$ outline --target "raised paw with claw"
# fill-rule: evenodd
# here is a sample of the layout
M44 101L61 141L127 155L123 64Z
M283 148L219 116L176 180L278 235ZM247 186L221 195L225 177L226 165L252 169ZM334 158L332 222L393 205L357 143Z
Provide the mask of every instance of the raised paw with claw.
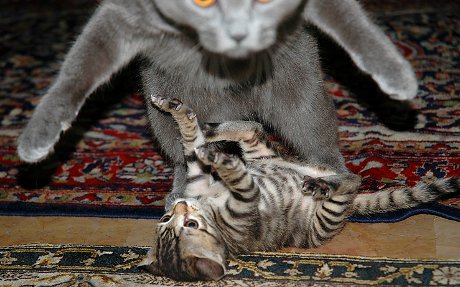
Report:
M197 156L204 164L214 166L214 167L221 166L228 168L235 168L238 163L238 157L236 156L220 152L213 148L210 148L205 145L194 149Z
M328 199L332 195L332 191L331 187L328 182L320 178L314 178L309 176L305 176L304 179L303 183L302 190L305 194L311 194L314 199L319 200Z
M184 105L181 100L173 98L174 99L169 99L155 95L152 94L150 97L153 104L163 111L178 114L186 114L186 115L189 120L194 120L192 119L196 118L196 114L189 108Z

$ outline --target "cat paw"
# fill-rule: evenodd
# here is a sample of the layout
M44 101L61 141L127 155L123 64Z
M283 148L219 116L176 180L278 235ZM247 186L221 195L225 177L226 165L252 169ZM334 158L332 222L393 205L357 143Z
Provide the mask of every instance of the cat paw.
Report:
M219 126L221 126L221 123L204 123L202 128L203 134L204 134L206 138L212 138L219 134Z
M401 101L408 100L415 98L417 94L418 90L418 84L417 79L413 70L408 62L404 60L403 62L399 63L387 64L389 68L385 69L383 74L372 75L372 77L376 82L379 86L382 91L388 95L392 99Z
M151 95L151 99L152 103L160 109L166 112L177 114L186 114L186 115L189 120L194 120L192 119L196 118L196 114L189 108L185 105L178 99L169 99L162 97Z
M219 152L216 149L207 147L206 145L198 147L194 150L199 160L206 165L214 166L214 167L218 166L222 166L228 169L234 169L238 164L238 160L239 160L237 156L231 155L225 153Z
M44 159L52 153L55 145L59 140L61 132L69 128L71 124L67 124L63 121L60 121L54 118L52 113L47 113L47 114L37 111L33 116L24 129L18 139L17 153L20 159L28 163L35 163Z
M151 100L153 104L162 110L169 112L174 111L178 111L182 108L183 104L180 100L176 99L169 99L162 97L154 95L151 95Z
M303 193L310 195L316 200L322 200L327 199L331 197L333 192L330 185L324 180L320 178L314 178L309 176L305 176L304 179L302 189Z

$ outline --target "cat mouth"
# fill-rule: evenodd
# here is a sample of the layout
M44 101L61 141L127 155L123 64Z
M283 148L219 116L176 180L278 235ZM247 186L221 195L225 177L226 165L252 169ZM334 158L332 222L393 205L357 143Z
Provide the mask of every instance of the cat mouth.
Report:
M237 52L237 54L230 56L225 53L208 53L203 59L202 65L208 73L217 77L225 79L229 79L230 78L237 81L240 81L252 79L258 82L264 82L266 78L270 77L272 68L271 63L272 63L270 55L265 49L259 52Z
M253 51L250 51L252 50L241 48L242 47L237 47L232 49L231 49L224 52L223 54L227 57L231 59L240 60L248 59L249 58L257 52Z

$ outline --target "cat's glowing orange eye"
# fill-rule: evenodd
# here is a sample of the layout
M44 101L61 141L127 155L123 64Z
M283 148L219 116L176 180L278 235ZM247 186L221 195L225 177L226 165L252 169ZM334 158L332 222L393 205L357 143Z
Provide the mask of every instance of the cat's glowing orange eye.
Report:
M172 217L168 215L164 215L166 216L163 216L160 220L161 223L165 223L169 221L171 218Z
M257 2L266 3L268 3L272 1L273 0L257 0Z
M193 0L196 5L202 7L209 7L215 4L217 0Z

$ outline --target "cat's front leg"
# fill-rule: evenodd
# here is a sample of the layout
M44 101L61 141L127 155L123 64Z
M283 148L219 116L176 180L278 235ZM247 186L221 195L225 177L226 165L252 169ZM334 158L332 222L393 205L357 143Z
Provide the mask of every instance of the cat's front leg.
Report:
M182 140L182 144L184 149L184 153L186 157L195 157L195 148L197 148L205 143L205 139L202 131L199 126L196 116L192 109L185 105L178 99L169 99L154 95L151 95L152 103L160 109L166 112L170 113L176 122L178 124Z
M152 104L161 110L170 113L178 125L181 137L181 141L184 152L184 158L187 166L186 175L183 186L180 193L175 193L173 197L168 197L166 204L168 208L177 198L186 197L193 197L200 196L209 189L209 186L211 178L210 169L208 166L204 166L202 162L198 160L195 152L197 148L205 143L204 135L199 126L195 113L178 99L169 99L153 95L151 95ZM182 176L176 173L175 176Z
M108 3L100 7L90 20L65 58L56 81L40 102L18 140L18 154L21 159L30 163L37 162L48 156L59 139L61 132L67 130L77 115L85 100L98 86L107 81L117 71L131 60L146 44L144 40L132 38L127 31L129 29L126 17L126 11L122 11L123 7L114 8Z
M269 147L269 142L267 141L263 127L260 123L252 121L226 121L226 122L214 124L205 124L203 130L206 136L206 141L209 142L226 140L227 141L234 141L238 142L243 152L243 156L245 160L251 160L271 157L276 157L277 155L275 151Z
M417 94L418 86L417 80L414 72L409 62L400 54L396 48L384 33L367 16L357 1L353 0L309 0L304 12L305 19L318 27L332 38L345 49L357 66L372 77L379 86L381 90L387 94L392 98L398 100L406 100L414 98Z
M253 178L249 173L244 163L239 157L223 153L216 150L210 146L205 145L197 149L196 153L198 158L204 163L213 167L228 188L232 195L226 203L227 207L234 215L238 214L241 215L249 213L252 213L258 202L260 192L259 187L255 182Z

